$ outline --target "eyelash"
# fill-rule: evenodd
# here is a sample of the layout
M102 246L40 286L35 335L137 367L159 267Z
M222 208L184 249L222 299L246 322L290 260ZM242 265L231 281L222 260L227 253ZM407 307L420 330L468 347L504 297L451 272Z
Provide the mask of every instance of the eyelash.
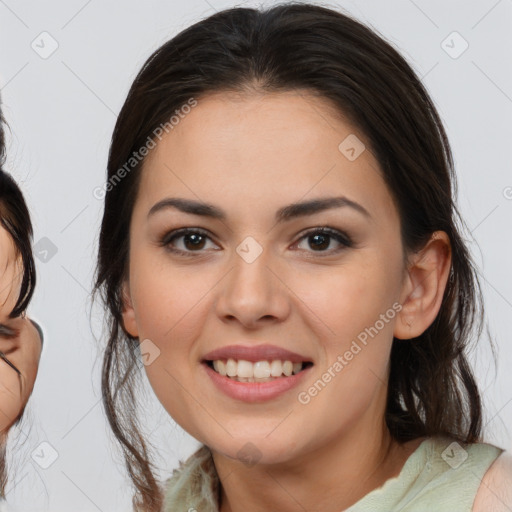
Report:
M178 255L186 257L196 257L195 252L200 253L204 251L184 251L171 246L171 242L176 239L191 234L196 234L210 239L209 233L199 228L183 228L167 233L160 241L160 245L164 247L171 252ZM326 235L333 238L343 246L339 249L334 251L306 251L311 252L320 253L324 252L328 255L339 252L345 249L353 246L353 242L349 236L335 229L328 227L321 227L311 229L306 232L299 238L299 242L315 234ZM321 253L319 257L325 257Z

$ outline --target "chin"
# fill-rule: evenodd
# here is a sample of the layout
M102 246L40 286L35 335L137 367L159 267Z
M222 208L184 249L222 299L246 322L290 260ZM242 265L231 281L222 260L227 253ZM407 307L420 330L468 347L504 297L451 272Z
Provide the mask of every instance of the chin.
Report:
M212 451L222 456L242 463L248 467L251 467L256 464L273 464L286 463L293 455L292 448L295 446L290 439L282 439L278 437L274 439L270 439L270 437L246 435L248 436L237 436L233 438L226 439L219 443L206 443Z

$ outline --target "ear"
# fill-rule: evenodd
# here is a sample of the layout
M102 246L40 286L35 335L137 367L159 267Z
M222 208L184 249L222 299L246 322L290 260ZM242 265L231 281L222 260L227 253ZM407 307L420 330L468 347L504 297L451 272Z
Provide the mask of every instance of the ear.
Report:
M138 336L138 330L135 315L135 313L132 302L130 292L129 282L125 280L122 285L122 297L123 307L122 311L123 325L124 330L130 335L135 338L139 337Z
M410 339L421 335L434 321L440 308L451 268L451 245L448 235L443 231L435 231L422 249L413 255L409 262L401 293L401 299L402 308L397 316L394 331L394 337L401 339Z

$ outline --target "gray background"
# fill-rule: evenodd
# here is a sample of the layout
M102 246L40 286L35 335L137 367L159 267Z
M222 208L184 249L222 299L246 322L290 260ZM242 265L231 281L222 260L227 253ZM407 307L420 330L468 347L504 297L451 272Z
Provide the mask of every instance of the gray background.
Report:
M47 333L39 375L27 412L27 420L11 439L11 466L13 470L7 498L18 510L64 512L131 510L131 494L100 404L98 339L101 335L101 311L96 307L89 316L90 296L102 203L93 196L93 190L104 183L108 147L115 120L137 71L151 52L186 26L224 7L269 5L273 2L232 2L216 0L102 2L98 0L44 1L0 0L0 83L4 113L11 128L8 167L23 188L34 219L36 249L50 248L50 252L37 254L39 283L30 311ZM374 28L398 48L422 78L438 108L452 145L459 179L459 205L476 241L469 244L480 267L487 308L487 319L499 350L497 377L485 336L472 358L485 399L487 440L512 450L512 343L508 321L512 314L511 231L512 205L512 174L510 170L512 95L512 1L375 0L334 2ZM147 428L159 449L161 477L167 476L180 458L185 458L198 444L171 421L156 402ZM44 54L59 44L53 55Z

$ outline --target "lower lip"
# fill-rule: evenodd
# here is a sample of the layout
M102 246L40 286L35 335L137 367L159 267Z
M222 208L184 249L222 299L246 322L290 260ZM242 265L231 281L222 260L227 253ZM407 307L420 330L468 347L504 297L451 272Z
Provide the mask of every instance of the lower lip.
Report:
M226 376L223 376L211 368L205 363L201 363L207 373L219 390L232 398L248 402L260 402L272 399L282 394L298 385L313 366L310 366L300 371L298 374L287 377L280 377L274 380L266 382L240 382L232 379Z

